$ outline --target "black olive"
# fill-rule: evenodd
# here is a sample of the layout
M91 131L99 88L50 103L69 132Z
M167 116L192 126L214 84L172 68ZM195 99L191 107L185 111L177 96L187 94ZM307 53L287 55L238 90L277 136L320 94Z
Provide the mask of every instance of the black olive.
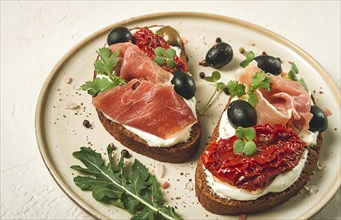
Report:
M108 35L107 40L108 45L111 45L116 43L127 42L133 42L133 37L130 31L125 27L114 27L116 28L112 29Z
M231 102L229 106L227 111L228 119L230 123L233 128L236 128L240 126L245 128L246 127L250 127L255 125L257 121L256 111L255 110L251 104L243 100L238 100Z
M213 67L218 68L219 68L227 64L232 60L233 56L233 51L230 45L224 42L221 42L215 45L207 52L205 60L207 64Z
M270 73L274 75L278 75L282 73L281 63L280 60L274 57L267 55L261 55L254 58L257 62L257 66L261 69L267 73Z
M181 96L186 99L191 99L195 94L196 90L196 86L195 82L191 76L188 74L180 71L178 72L174 72L173 74L173 78L171 81L171 82L174 86L175 91Z
M323 111L322 109L317 106L311 106L310 112L313 114L313 118L311 120L309 124L309 130L315 132L315 131L319 131L322 132L326 130L328 126L328 122L327 117Z

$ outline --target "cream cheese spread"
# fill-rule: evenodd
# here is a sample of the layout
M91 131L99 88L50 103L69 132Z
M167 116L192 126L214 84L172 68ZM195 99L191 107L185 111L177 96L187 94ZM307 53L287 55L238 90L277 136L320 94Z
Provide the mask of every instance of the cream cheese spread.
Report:
M213 176L212 173L204 168L204 171L206 175L206 179L208 184L215 193L222 198L238 200L240 201L255 200L260 197L268 193L273 192L281 192L285 190L293 184L300 176L305 164L309 151L305 150L297 166L292 169L291 171L287 171L280 174L276 177L270 185L261 190L255 191L250 192L243 189L238 188L226 183L222 182Z

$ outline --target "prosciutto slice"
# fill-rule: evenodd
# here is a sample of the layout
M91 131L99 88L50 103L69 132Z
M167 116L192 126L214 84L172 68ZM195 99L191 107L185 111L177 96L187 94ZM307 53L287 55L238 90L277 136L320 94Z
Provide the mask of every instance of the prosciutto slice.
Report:
M285 124L298 133L303 130L307 130L309 127L309 123L312 117L310 112L311 98L304 88L299 82L286 79L269 74L268 77L272 78L271 82L272 86L270 92L262 89L256 91L258 99L258 103L255 108L257 115L257 124ZM248 86L251 86L251 77L257 72L261 70L256 66L251 65L245 68L243 73L240 75L239 80Z
M173 77L171 73L165 70L159 66L152 60L141 50L135 45L129 42L127 43L119 43L111 45L110 48L113 52L120 51L119 58L120 56L120 64L115 71L119 76L127 81L129 81L135 78L141 79L141 78L155 83L162 84L170 84L170 81Z
M196 122L196 118L191 110L181 97L177 94L171 85L161 85L145 80L133 79L125 85L113 88L94 97L92 102L94 106L108 117L121 124L133 127L161 138L166 139L170 138L175 134L188 126L192 126Z

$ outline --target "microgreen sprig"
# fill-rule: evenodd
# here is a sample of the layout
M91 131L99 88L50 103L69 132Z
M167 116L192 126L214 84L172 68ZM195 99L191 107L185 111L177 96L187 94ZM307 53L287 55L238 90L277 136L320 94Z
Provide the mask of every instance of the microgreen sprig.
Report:
M249 65L249 64L255 57L255 55L253 51L246 51L246 54L245 52L246 59L241 62L240 65L240 66L244 68Z
M154 52L156 56L154 59L154 63L155 61L159 66L163 66L166 63L167 66L171 68L173 68L177 66L177 64L174 60L175 55L176 57L176 52L174 49L170 48L166 50L165 49L161 47L156 47L158 48L155 48Z
M293 62L289 62L291 66L291 70L288 73L288 78L294 81L296 81L300 82L303 87L304 87L307 92L308 90L308 88L303 78L298 78L297 73L298 75L299 71L295 63Z
M213 93L208 101L203 108L201 112L201 114L205 112L212 104L213 103L211 103L215 95L219 92L223 91L232 98L232 97L236 96L240 97L246 94L245 89L245 85L237 81L233 80L232 80L227 83L219 82L221 78L221 73L217 71L213 71L211 75L204 78L207 81L215 84L215 89Z
M238 140L235 141L233 147L234 152L239 154L242 153L243 153L249 156L254 154L257 150L255 142L253 141L256 135L256 132L254 128L250 127L247 128L239 127L235 130L235 134L238 139Z

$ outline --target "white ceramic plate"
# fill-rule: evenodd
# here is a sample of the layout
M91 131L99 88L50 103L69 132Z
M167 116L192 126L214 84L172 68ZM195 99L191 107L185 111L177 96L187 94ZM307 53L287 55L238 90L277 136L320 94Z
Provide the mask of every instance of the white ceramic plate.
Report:
M186 48L189 60L190 69L197 84L197 92L198 110L202 108L214 90L214 86L199 78L199 72L203 71L207 74L213 72L212 68L199 66L198 62L204 58L207 51L214 44L217 37L230 44L234 51L234 57L232 62L220 70L224 81L232 79L234 74L239 68L239 62L244 58L239 51L240 46L259 54L264 51L274 56L280 57L285 71L289 70L288 60L295 62L299 69L302 76L314 94L318 105L329 108L333 114L329 118L329 127L324 136L324 144L320 157L320 162L325 168L317 171L307 186L315 185L318 189L318 193L310 195L304 191L284 204L273 209L256 215L250 215L247 219L305 219L310 217L320 210L331 198L340 186L340 138L338 134L340 127L340 92L324 70L309 56L303 51L285 39L273 33L258 26L236 19L208 14L192 13L162 13L133 18L113 25L96 32L77 45L62 58L52 70L42 89L37 106L36 117L36 133L41 154L51 174L64 192L82 208L96 218L126 218L130 216L127 212L114 206L103 204L92 198L91 192L83 192L72 182L77 173L70 169L70 165L79 164L79 161L72 157L72 152L77 151L82 146L89 146L104 154L107 144L114 142L118 148L118 154L123 147L112 138L104 129L98 119L91 101L91 96L78 89L79 85L92 78L93 70L93 63L96 58L96 51L105 44L107 33L115 26L123 25L129 27L159 24L170 25L176 28L187 40ZM170 187L163 191L168 205L176 206L176 211L185 219L235 219L235 217L214 215L203 209L197 201L194 189L194 173L197 159L202 152L215 125L227 101L227 96L221 94L212 107L200 118L203 130L201 146L196 156L190 162L179 164L162 163L166 166L166 174L164 178L157 177L160 183L166 181L170 182ZM150 171L156 173L156 167L159 162L131 152L132 156L148 166ZM65 109L68 102L75 102L81 106L76 110ZM89 120L93 125L92 129L85 128L82 124L85 119ZM73 79L71 84L64 83L63 77L69 77Z

